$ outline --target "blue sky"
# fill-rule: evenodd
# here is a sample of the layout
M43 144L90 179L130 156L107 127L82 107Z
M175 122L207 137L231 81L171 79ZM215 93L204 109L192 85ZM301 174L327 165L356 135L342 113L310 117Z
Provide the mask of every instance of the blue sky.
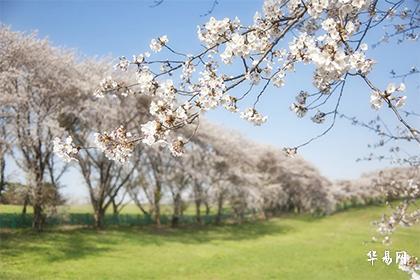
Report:
M200 48L196 34L197 26L209 18L200 16L212 6L212 0L166 0L159 7L151 8L153 0L135 1L0 1L0 22L11 26L13 30L24 31L38 30L39 37L48 37L54 45L75 49L79 54L89 56L99 56L111 55L115 57L124 55L128 57L148 50L150 39L165 34L169 37L170 45L177 49L192 53ZM254 140L280 147L297 145L321 132L328 124L320 126L314 124L307 118L303 120L297 119L288 108L298 91L311 89L311 69L301 65L286 81L286 86L280 89L272 88L266 94L258 109L269 117L268 123L261 127L255 127L242 120L236 115L219 110L206 114L209 119L230 128L235 128ZM369 154L372 150L367 148L367 144L375 142L376 136L363 128L353 126L344 120L338 120L334 129L325 137L300 150L301 155L319 168L322 174L332 179L358 177L361 173L384 167L389 164L378 162L355 162L356 158ZM367 54L378 62L370 78L383 89L391 79L389 73L392 68L397 72L407 72L411 66L419 66L419 43L409 43L402 45L390 43L379 48L369 50ZM369 100L370 90L360 81L349 82L341 103L340 111L367 121L378 115L370 107ZM243 23L250 23L255 11L260 10L263 1L249 0L220 0L211 16L218 18L238 16ZM419 75L409 77L407 81L408 111L420 108ZM64 192L77 195L84 195L84 189L79 180L73 180L67 175L63 182L67 186ZM392 114L383 108L378 113L392 125L396 123ZM404 145L404 149L411 153L419 154L419 145ZM420 127L419 119L410 120L416 127ZM372 42L378 38L377 31L369 41ZM15 167L10 165L9 172Z

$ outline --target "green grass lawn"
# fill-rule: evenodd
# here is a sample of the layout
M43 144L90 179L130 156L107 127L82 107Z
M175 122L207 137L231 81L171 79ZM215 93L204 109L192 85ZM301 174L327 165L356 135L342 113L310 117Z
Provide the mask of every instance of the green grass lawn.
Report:
M2 230L0 245L0 279L409 279L408 275L398 270L396 264L392 263L389 267L379 261L372 267L367 261L366 253L370 250L377 250L380 259L387 248L394 259L396 250L405 250L414 255L420 256L420 227L399 230L393 237L393 244L389 247L369 241L375 229L370 225L372 220L377 219L385 209L380 207L354 209L324 218L316 218L289 215L264 222L220 226L192 227L173 230L169 228L156 229L152 227L140 228L112 228L99 232L90 229L64 228L52 228L40 235L33 234L28 230Z

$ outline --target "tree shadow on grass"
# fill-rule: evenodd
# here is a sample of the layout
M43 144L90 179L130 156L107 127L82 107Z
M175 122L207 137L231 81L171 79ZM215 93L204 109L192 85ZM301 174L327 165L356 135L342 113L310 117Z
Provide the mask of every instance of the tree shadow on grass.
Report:
M26 255L36 255L36 258L42 258L49 262L64 260L78 259L89 256L101 254L110 250L111 246L110 240L103 242L92 234L92 230L82 229L54 229L38 234L28 230L24 230L4 232L0 232L0 245L1 255L19 258Z
M305 214L298 214L286 213L277 217L284 219L290 219L295 221L299 221L308 223L317 222L322 220L327 217L329 217L327 215L323 215Z
M0 231L0 255L8 256L19 258L27 257L33 254L47 262L52 262L84 258L94 255L100 255L113 250L117 250L120 243L129 246L162 246L172 243L195 244L206 244L211 243L217 246L220 241L228 241L237 242L256 239L272 235L286 234L294 230L294 228L271 221L266 222L249 222L241 224L214 226L216 225L196 226L186 226L179 228L162 227L158 228L153 226L137 227L110 227L102 231L97 231L90 228L52 228L41 234L34 233L29 230L18 230Z
M132 242L140 246L149 246L147 245L163 246L168 243L199 244L204 244L209 243L216 244L221 241L228 241L237 242L261 238L272 235L286 234L294 230L292 226L278 224L272 221L265 222L249 222L241 224L227 224L218 226L212 225L205 225L201 226L195 225L184 226L177 228L165 227L157 228L153 226L143 227L109 228L107 231L111 234L117 234L121 240L127 242Z

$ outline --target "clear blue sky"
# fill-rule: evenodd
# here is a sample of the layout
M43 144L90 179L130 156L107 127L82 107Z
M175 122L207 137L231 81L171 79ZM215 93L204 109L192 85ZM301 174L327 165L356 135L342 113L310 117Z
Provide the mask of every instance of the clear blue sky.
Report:
M169 38L171 46L192 53L200 47L196 34L196 26L206 21L209 16L201 17L211 6L213 0L166 0L161 6L150 8L154 1L149 0L139 1L8 1L0 0L0 22L11 26L13 30L24 31L38 30L40 37L48 37L53 44L74 49L80 54L90 56L130 56L147 50L151 38L166 34ZM319 127L308 120L298 120L288 108L298 91L312 89L309 69L300 66L298 73L291 75L286 82L286 86L280 89L272 88L258 107L261 112L269 116L269 122L261 127L254 127L242 120L238 116L219 110L210 113L206 116L211 120L239 130L245 135L255 140L280 147L297 145L322 131L328 124ZM322 174L332 179L358 177L361 173L384 167L387 163L371 162L356 163L355 158L371 153L366 144L375 142L376 136L365 129L353 126L344 120L339 120L335 128L326 136L301 150L303 157L318 167ZM380 87L385 87L390 79L389 71L405 72L412 66L420 66L419 43L411 43L402 45L389 44L377 49L369 50L368 55L379 61L371 77ZM370 90L359 81L349 83L343 98L340 111L349 115L356 116L363 120L370 120L378 114L370 109L369 99ZM220 4L215 9L212 15L217 18L238 16L243 23L250 23L255 11L260 10L263 1L251 0L219 0ZM408 110L420 109L419 75L410 77L407 81ZM78 180L70 179L68 175L63 182L66 186L66 193L81 195L85 193ZM396 124L393 117L385 108L378 113L392 124ZM403 147L410 153L419 153L419 146L415 144ZM413 124L420 128L420 120L412 119ZM8 171L13 171L14 166L10 166Z

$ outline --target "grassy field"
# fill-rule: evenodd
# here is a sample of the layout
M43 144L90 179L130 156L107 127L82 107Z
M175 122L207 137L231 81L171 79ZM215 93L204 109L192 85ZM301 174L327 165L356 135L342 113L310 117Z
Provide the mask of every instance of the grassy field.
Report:
M33 234L28 230L2 230L0 234L0 279L408 279L408 275L398 270L395 262L388 266L378 260L372 268L366 257L368 250L376 250L380 259L386 249L390 250L394 259L396 250L405 250L414 255L420 256L420 227L399 230L394 236L392 246L387 247L369 242L374 230L370 222L380 216L384 209L380 207L354 209L324 218L316 218L290 215L263 222L220 226L192 227L177 229L148 227L144 228L112 228L99 232L90 229L64 228L53 228L40 235Z

